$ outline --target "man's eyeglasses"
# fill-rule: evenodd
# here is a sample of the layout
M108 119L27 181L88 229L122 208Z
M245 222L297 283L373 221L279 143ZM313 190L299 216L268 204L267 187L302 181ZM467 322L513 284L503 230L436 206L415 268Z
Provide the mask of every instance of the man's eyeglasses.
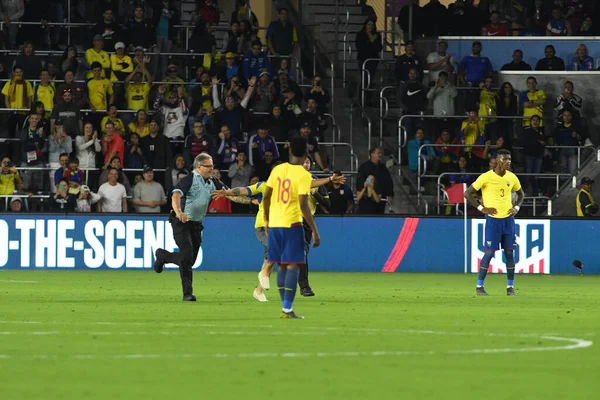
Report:
M211 168L214 168L214 165L212 164L210 165L199 165L202 167L209 168L213 169Z

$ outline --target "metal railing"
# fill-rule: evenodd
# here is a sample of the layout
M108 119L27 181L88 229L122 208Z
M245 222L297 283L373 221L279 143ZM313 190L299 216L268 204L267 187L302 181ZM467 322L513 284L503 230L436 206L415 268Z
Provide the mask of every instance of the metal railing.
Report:
M369 150L371 145L372 129L372 122L370 118L366 113L361 105L357 103L356 106L358 107L361 114L361 120L364 118L367 122L367 132ZM354 142L353 141L354 113L355 103L351 103L350 108L350 134L349 132L350 138L350 143Z

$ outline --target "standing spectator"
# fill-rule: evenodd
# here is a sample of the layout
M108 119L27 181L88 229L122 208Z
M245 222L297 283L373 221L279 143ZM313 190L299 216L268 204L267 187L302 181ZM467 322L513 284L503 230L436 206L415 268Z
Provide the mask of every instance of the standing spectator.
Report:
M260 77L255 84L251 98L250 107L256 112L264 113L269 112L276 97L274 82L270 82L270 74L267 71L261 72Z
M240 66L236 64L236 54L233 52L227 52L225 55L225 64L220 70L218 74L218 80L229 82L235 75L240 79L244 78L243 77L243 70ZM202 72L202 70L198 70Z
M250 9L249 4L247 0L236 0L236 9L232 12L231 16L230 21L236 21L240 22L244 21L249 22L249 26L256 28L260 26L257 18L253 11Z
M298 36L295 27L288 21L288 8L281 7L278 11L279 15L279 19L270 23L267 32L268 45L270 52L275 58L273 61L273 70L279 70L279 57L284 56L290 56L298 47ZM248 79L251 77L247 76L245 77Z
M573 124L572 112L566 109L563 113L563 122L555 126L553 137L553 144L557 146L581 146L585 141L587 135L581 126ZM567 172L572 175L576 172L577 166L577 153L575 148L564 148L559 149L560 165L562 170Z
M113 84L106 78L102 78L102 69L100 63L94 62L92 65L93 75L93 79L89 80L87 84L88 88L89 102L92 113L90 116L96 127L99 127L103 115L98 111L104 111L108 109L108 105L113 103L114 98L113 95Z
M122 120L118 115L118 110L116 104L111 104L108 108L108 112L106 116L102 118L100 126L102 132L104 132L106 125L109 121L113 123L115 130L115 132L123 138L125 138L125 128L124 124Z
M125 94L127 109L132 110L144 110L144 112L148 110L149 95L152 85L152 78L150 72L146 69L145 64L138 64L135 68L125 79Z
M259 40L257 33L257 31L252 28L249 21L245 20L239 21L240 27L240 41L239 39L237 54L244 54L250 50L252 46L252 42Z
M143 169L146 164L146 160L141 148L140 143L140 138L138 134L134 132L130 134L125 153L125 169Z
M243 99L238 106L232 97L225 98L225 107L221 107L221 103L217 94L215 97L216 86L213 87L213 96L214 106L217 111L216 113L217 127L220 131L221 126L226 125L229 127L232 136L238 140L242 140L242 123L245 111L250 99L251 91L246 92L244 99ZM255 85L255 81L251 80L251 85Z
M123 82L134 69L133 61L130 56L125 54L125 44L122 42L118 42L114 45L115 53L110 56L111 68L111 74L110 79L113 84L114 96L119 107L124 107L125 103L125 90L122 82Z
M185 138L184 153L186 164L190 169L193 165L193 161L200 153L207 153L212 157L216 154L214 141L210 136L206 134L204 125L201 120L196 120L193 125L193 134L189 135Z
M113 213L127 213L128 209L125 186L117 182L118 176L118 170L112 168L108 173L108 181L100 186L98 193L100 197L97 208L98 212Z
M150 131L149 135L143 138L141 142L142 151L146 158L147 164L155 169L166 169L172 164L172 155L171 146L168 138L161 133L160 128L160 118L155 117L150 123ZM159 181L163 181L161 178Z
M74 212L77 204L77 195L70 194L68 190L68 184L65 180L61 179L56 186L55 190L55 194L49 198L48 203L48 207L50 212L62 212L67 213Z
M321 210L326 214L337 215L352 214L354 209L354 198L352 190L348 185L333 182L328 185L327 190L330 202L330 205L328 209L321 207ZM340 171L334 171L334 176L340 176L342 175Z
M198 19L204 20L214 26L220 24L220 11L218 3L216 0L205 0L203 1L196 1L196 11L194 16Z
M14 194L14 192L22 190L23 185L23 181L20 174L17 169L15 165L9 157L3 157L0 166L0 195L5 196ZM0 204L0 209L4 209L4 200Z
M415 69L417 72L417 78L420 83L423 79L423 64L418 55L415 54L415 49L414 42L410 40L405 43L405 53L396 58L395 67L395 76L397 84L400 84L408 80L408 76L410 69Z
M104 41L103 36L98 34L93 37L93 47L85 51L85 61L91 70L86 73L86 79L88 80L94 78L95 80L94 65L98 63L100 70L100 78L110 77L110 70L111 66L109 54L104 49Z
M224 87L223 94L222 98L232 97L237 102L241 101L244 97L246 93L246 89L242 86L238 77L234 76ZM250 78L255 82L258 78ZM250 86L249 89L250 91Z
M29 120L32 115L36 115L40 118L37 126L43 130L44 137L48 137L51 132L51 125L49 119L45 118L47 114L45 108L42 103L38 101L33 103L31 107L29 117L24 121L23 128L28 129L29 127Z
M413 67L409 72L409 80L402 85L398 87L398 99L402 105L403 115L423 115L426 109L427 101L427 92L425 87L418 80L418 73ZM403 121L409 135L413 134L417 121L415 118L405 118Z
M312 126L306 122L301 125L300 130L300 135L305 138L308 144L308 154L310 158L314 159L316 163L323 172L330 172L326 165L323 161L320 154L319 143L319 139L316 134L312 133Z
M590 71L595 70L594 64L594 60L588 53L588 48L584 44L580 44L577 48L573 56L567 69L571 71Z
M186 168L185 157L181 154L177 154L174 158L173 163L165 172L165 187L168 195L172 192L174 186L178 183L180 174L185 174L186 176L189 172Z
M311 129L317 137L319 141L324 142L325 140L325 132L327 128L327 122L325 118L319 109L316 101L311 96L307 100L307 107L305 111L301 116L302 122L307 122L311 125Z
M96 168L96 154L102 152L102 146L98 137L98 132L94 130L93 124L87 121L83 128L83 135L78 135L75 139L77 157L80 163L80 166L83 170Z
M57 163L54 163L54 165L58 165L57 170L50 170L50 186L52 190L56 188L54 187L62 180L65 173L68 169L69 165L69 153L63 153L59 155ZM54 167L50 164L53 169Z
M128 131L131 135L131 133L136 133L139 137L141 139L148 135L150 131L149 127L148 116L147 112L142 109L136 113L135 118L132 122L128 124Z
M516 49L513 53L511 62L503 65L500 71L530 71L532 70L531 66L523 61L523 54L522 50Z
M435 157L435 152L432 146L424 147L421 151L421 157L419 157L419 150L422 146L432 144L429 140L425 139L425 133L423 128L418 128L415 134L415 138L408 142L407 146L409 161L409 167L412 173L418 174L419 168L419 164L421 164L421 174L425 174L425 160L429 162L429 166L433 166L433 161ZM421 186L420 190L424 193L424 186ZM424 182L422 178L421 185Z
M228 171L228 176L231 180L231 187L240 187L248 185L253 172L252 166L247 163L247 157L245 151L238 151L236 159L236 163L231 164ZM234 208L236 207L234 204Z
M54 109L55 88L53 84L50 83L49 78L49 73L47 69L43 69L39 77L40 81L35 87L34 92L34 97L33 101L42 103L45 109L50 110ZM48 116L50 115L48 111Z
M455 86L448 82L448 75L445 71L439 72L438 78L427 94L427 98L433 103L433 111L434 115L438 116L455 115L455 99L458 94L458 92Z
M65 50L61 59L60 64L60 71L66 80L66 75L67 71L72 71L73 77L76 76L81 79L83 72L81 72L82 67L77 49L74 45L69 45Z
M80 193L77 199L77 204L75 210L77 212L83 212L90 213L92 210L91 205L97 203L100 199L99 195L90 191L89 187L86 185L82 185L80 189Z
M312 86L309 91L306 92L305 99L312 98L317 102L318 110L322 113L327 113L328 109L331 99L331 97L327 89L323 87L323 83L322 79L319 75L315 75L313 78Z
M67 132L72 138L76 138L82 130L82 122L79 105L73 101L73 93L70 88L63 86L62 87L61 100L53 109L50 118L50 129L53 130L56 124L56 121L60 119L64 125Z
M222 52L226 54L226 59L228 53L232 53L234 56L238 52L239 44L241 37L239 30L240 30L240 26L238 21L230 21L230 30L226 32L223 37L222 46Z
M49 137L47 142L48 152L48 160L52 169L60 167L59 160L65 154L67 159L66 163L68 167L69 154L73 152L72 138L68 136L61 121L58 119L53 135ZM54 174L51 171L51 182Z
M114 21L114 13L112 7L107 6L103 12L103 20L99 22L94 26L93 30L94 36L102 36L104 41L104 45L109 49L114 49L115 43L121 40L121 29L119 25Z
M260 181L266 181L269 177L273 167L274 167L273 162L273 152L267 151L262 159L256 159L254 167L254 174L258 177Z
M595 182L589 177L584 177L581 181L581 188L577 195L576 202L576 213L578 217L593 218L598 211L599 207L594 201L592 195L592 186Z
M164 85L159 87L158 94L154 104L154 109L162 115L164 128L163 135L170 139L183 138L187 118L189 113L183 98L184 97L183 88L179 87L178 86L177 91L173 91L168 99L165 99L164 96L166 89Z
M197 54L197 57L189 58L188 57L187 66L193 71L199 68L210 70L213 68L212 62L213 58L216 54L216 40L212 32L211 25L210 23L200 19L196 24L188 40L188 51Z
M192 131L193 125L196 120L200 120L203 124L208 110L212 111L214 102L213 101L213 97L218 95L218 80L214 77L211 83L211 78L209 72L201 72L199 81L189 90L190 98L189 116L187 122L189 131ZM197 71L201 71L200 67Z
M440 173L451 172L455 168L457 160L457 156L460 152L460 148L456 147L437 146L434 148L436 157L435 162L435 172ZM450 137L449 129L443 129L440 134L435 143L437 145L443 145L458 144L457 140L452 141Z
M269 60L267 54L262 50L262 46L261 42L257 40L251 43L251 50L245 53L243 59L243 70L245 78L248 80L255 76L257 80L261 72L265 71L271 73L271 68Z
M457 184L464 183L470 186L474 182L476 177L472 175L465 175L468 173L473 172L468 164L468 159L464 156L460 156L456 165L455 170L456 174L450 175L449 180L449 184Z
M459 73L462 81L473 87L478 87L479 83L483 81L485 77L494 72L491 62L488 57L481 56L482 47L481 42L476 41L472 43L472 54L462 58L459 64Z
M523 131L522 141L523 149L526 159L526 168L524 172L538 174L541 172L545 148L545 135L540 129L540 116L535 115L531 117L531 125ZM527 182L530 193L536 194L540 193L539 185L537 177L528 176Z
M124 155L125 157L124 148L124 141L122 137L116 133L113 121L108 121L105 127L106 129L102 141L102 152L104 155L104 163L108 163L113 157L118 157L122 166L124 163Z
M366 215L371 215L382 214L385 209L382 205L382 195L377 192L377 180L373 175L369 175L363 184L361 189L358 190L357 195L358 207L357 214Z
M228 127L225 125L221 127L221 130L218 135L217 150L217 167L220 169L229 169L230 166L236 162L238 150L240 147L239 143L236 139L231 137L231 133Z
M521 102L523 105L523 115L524 117L522 125L526 127L530 125L530 117L534 115L543 116L543 108L546 102L546 95L544 91L540 89L537 89L537 81L535 77L531 76L527 78L527 90L521 94ZM540 127L544 127L543 117L540 122Z
M441 39L438 43L438 48L437 52L433 52L428 55L426 60L427 62L427 68L429 71L429 78L430 82L434 82L438 80L438 76L442 71L448 74L454 73L457 63L451 55L447 53L448 45L447 41Z
M45 159L45 155L43 151L46 141L46 136L43 128L39 126L40 116L32 113L29 117L29 123L21 132L20 136L22 155L22 160L27 163L27 167L38 167L43 166ZM43 171L25 171L23 177L24 187L32 191L42 190L44 180L43 175Z
M457 142L462 145L476 145L480 146L485 144L484 136L485 130L485 124L483 120L478 118L478 112L475 110L469 112L469 118L462 122L460 133L457 138ZM479 171L488 164L487 159L487 150L481 147L474 148L470 147L464 147L463 151L466 157L470 162L474 170Z
M178 3L172 0L155 0L153 3L153 24L155 27L156 42L159 53L169 53L177 33L175 26L179 23ZM153 70L157 76L164 76L167 69L168 56L156 56ZM159 58L160 57L160 65Z
M562 122L562 114L566 109L572 112L573 119L576 123L580 122L582 105L582 97L574 93L574 84L570 81L566 81L564 84L564 90L562 94L557 98L554 109L557 113L557 118L558 122Z
M500 15L497 11L493 11L490 15L489 19L490 23L482 27L481 32L481 36L508 36L508 29L506 25L500 22Z
M497 116L514 117L519 114L518 107L518 98L511 83L510 82L506 82L501 85L498 95L497 104ZM504 132L504 136L506 143L506 148L512 148L512 141L515 135L514 132L515 125L514 120L503 118L498 121L500 132Z
M250 165L255 165L256 162L265 158L265 155L268 151L272 156L272 162L279 160L279 154L276 142L274 138L268 134L268 127L263 123L258 126L256 130L256 134L252 135L248 141L248 147L249 161Z
M559 7L554 7L552 10L552 19L548 23L546 27L546 36L571 36L572 32L570 22L563 18L561 8Z
M289 79L289 75L287 71L283 70L279 70L277 78L275 81L276 96L278 97L276 101L285 103L285 99L291 99L288 93L293 91L294 95L293 97L297 103L301 103L303 98L302 93L299 86L296 82Z
M404 37L417 37L422 34L425 26L424 19L425 18L422 7L419 4L419 0L409 0L401 8L398 15L397 22L403 32ZM413 30L412 32L409 31L410 27L410 22L411 7L412 9L412 14L413 22L412 26Z
M136 184L133 193L133 203L136 207L136 212L141 213L160 213L161 207L166 204L166 198L164 190L161 184L154 181L154 170L150 167L145 167L143 171L143 182Z
M480 83L480 88L481 90L479 100L479 115L485 115L489 117L497 116L497 109L498 93L492 90L493 79L491 77L487 77L484 81ZM498 132L497 118L485 118L483 121L485 125L485 130L484 135L486 139L495 143Z
M448 12L445 5L441 4L439 0L432 0L422 7L422 16L424 20L429 21L422 26L424 36L430 38L445 35L448 33Z
M16 40L19 29L18 21L22 18L25 12L24 5L24 1L6 0L2 0L0 3L0 20L4 21L3 27L6 32L7 30L8 40L8 47L12 49L16 48Z
M220 197L218 198L213 198L208 207L208 213L217 214L232 214L232 202L226 197ZM217 168L213 168L212 173L212 177L219 181L221 180L221 171Z
M368 176L375 176L375 182L373 186L376 192L387 198L390 207L393 203L394 189L394 184L390 173L385 163L381 163L382 154L380 147L372 147L369 152L370 159L362 164L359 168L357 179L357 191L363 190ZM376 214L383 214L385 210L385 205L381 203L378 204Z
M556 52L554 46L548 44L545 48L545 58L539 60L536 64L535 71L565 71L565 66L564 61L560 58L556 56Z
M381 34L376 31L375 21L368 19L364 22L362 29L356 36L356 43L358 69L361 74L361 83L366 77L366 72L370 73L370 82L374 82L375 76L379 61L376 61L381 58L381 52L383 47ZM363 83L361 86L366 88L366 84ZM368 59L374 59L365 63Z
M12 80L4 84L2 91L4 97L5 107L13 109L30 109L33 98L33 88L30 82L23 79L23 68L16 64L13 68ZM12 111L9 117L7 125L9 138L13 138L17 137L17 133L22 126L25 119L25 114L21 111ZM20 156L20 143L16 141L12 143L10 154Z
M111 170L117 170L117 182L123 185L127 193L130 193L132 188L129 179L122 169L122 165L120 160L117 156L110 158L110 162L103 166L103 170L99 177L98 181L98 185L101 186L105 183L109 181L109 175Z
M150 21L145 19L145 13L143 4L137 3L134 10L134 17L127 22L126 31L129 45L135 47L141 46L143 48L147 48L149 49L155 45L156 41L156 36L153 25Z
M42 59L34 53L33 45L30 41L26 41L23 45L23 48L19 55L15 58L14 65L20 65L23 69L23 77L27 80L34 80L39 78L43 67Z
M84 84L79 82L75 82L75 73L71 70L67 70L64 75L65 82L61 85L57 87L56 93L55 104L59 104L60 102L64 100L64 92L70 92L70 98L69 102L71 102L77 106L79 110L84 108L88 105L88 101L86 93L86 88Z

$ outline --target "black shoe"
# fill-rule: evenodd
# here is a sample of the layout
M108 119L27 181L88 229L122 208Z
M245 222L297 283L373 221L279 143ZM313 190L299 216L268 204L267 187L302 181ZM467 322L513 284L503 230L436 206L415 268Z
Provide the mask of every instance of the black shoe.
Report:
M519 295L515 292L514 287L507 287L507 296L516 296Z
M156 250L155 255L155 261L153 265L154 270L156 273L160 273L164 270L163 269L165 263L162 257L165 251L165 250L159 248L159 249Z
M483 286L479 287L476 287L476 295L481 296L488 296L488 295Z
M193 302L197 301L195 296L193 295L184 295L183 297L183 301L192 302Z
M299 316L294 313L294 311L286 312L281 311L280 318L285 319L304 319L304 317L303 316Z
M307 297L311 297L316 295L310 287L303 287L305 288L301 288L301 295Z

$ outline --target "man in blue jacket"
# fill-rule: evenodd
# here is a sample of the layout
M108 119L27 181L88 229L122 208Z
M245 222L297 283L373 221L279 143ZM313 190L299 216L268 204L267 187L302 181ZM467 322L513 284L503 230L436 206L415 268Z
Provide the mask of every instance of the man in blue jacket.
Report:
M251 43L251 50L247 52L244 56L243 61L243 67L245 78L249 80L253 77L259 78L261 72L265 70L271 74L270 65L269 60L266 53L262 49L262 45L260 41L256 40Z

